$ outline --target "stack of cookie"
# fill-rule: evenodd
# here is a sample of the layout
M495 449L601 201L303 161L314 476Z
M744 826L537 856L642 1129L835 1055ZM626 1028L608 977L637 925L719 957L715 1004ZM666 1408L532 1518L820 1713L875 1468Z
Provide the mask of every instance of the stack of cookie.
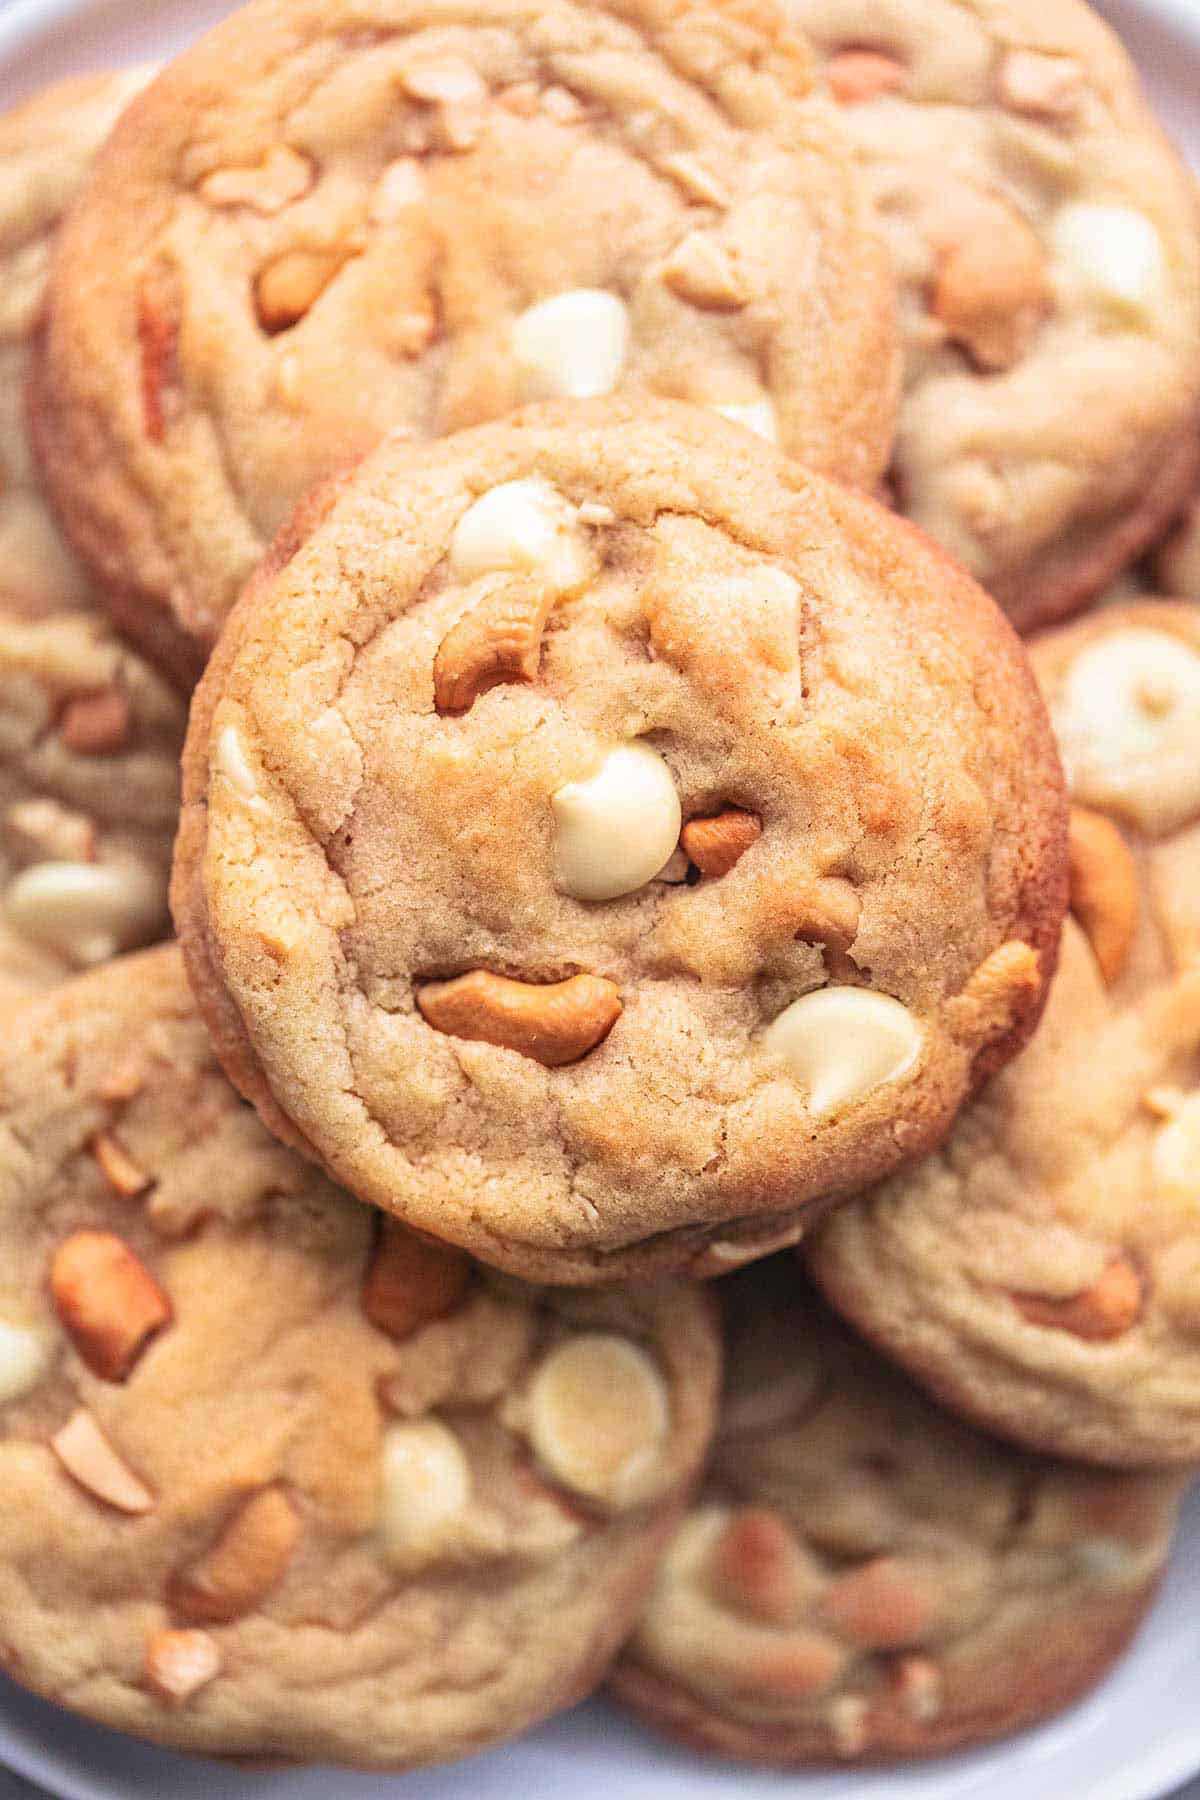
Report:
M1155 1593L1200 1430L1200 610L1185 599L1093 604L1159 543L1158 577L1200 602L1192 495L1200 462L1200 247L1193 193L1114 38L1077 0L582 0L445 9L426 0L254 0L167 68L69 82L0 123L0 997L0 1664L31 1689L105 1723L181 1749L408 1769L480 1750L560 1710L604 1681L645 1719L729 1757L796 1763L930 1753L1003 1733L1069 1703L1111 1666Z

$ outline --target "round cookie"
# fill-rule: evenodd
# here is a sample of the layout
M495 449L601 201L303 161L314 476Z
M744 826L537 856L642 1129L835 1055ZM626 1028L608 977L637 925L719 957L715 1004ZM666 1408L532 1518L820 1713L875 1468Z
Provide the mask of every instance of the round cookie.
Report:
M167 885L179 808L179 763L186 721L185 704L161 676L118 642L106 620L82 610L30 620L11 615L0 605L0 1000L8 1001L168 933Z
M1114 34L1078 0L792 0L793 15L810 36L850 134L863 157L900 279L906 389L892 474L896 504L964 562L1023 630L1062 616L1096 595L1161 532L1192 488L1197 465L1194 417L1200 390L1200 259L1194 183L1150 114L1135 71Z
M848 1208L814 1239L810 1255L817 1278L838 1307L942 1397L982 1423L1023 1442L1111 1464L1194 1462L1200 1457L1200 746L1200 609L1176 603L1143 603L1105 610L1039 641L1033 649L1078 804L1072 819L1072 906L1078 924L1069 926L1045 1019L1031 1046L961 1117L946 1145L925 1164Z
M207 645L243 582L303 492L401 426L424 438L489 419L528 399L590 396L633 385L725 410L824 472L870 484L885 466L894 426L899 364L889 263L835 110L813 90L810 57L775 4L506 0L453 18L422 0L255 0L178 60L130 112L63 235L35 413L44 464L74 538L130 620L170 608Z
M597 1681L635 1616L712 1431L718 1344L705 1291L676 1284L594 1296L551 1295L497 1279L382 1222L270 1139L219 1073L191 999L177 948L167 946L81 977L18 1013L0 1053L0 1483L0 1663L25 1686L105 1724L181 1749L404 1767L475 1752L568 1705Z
M936 1408L893 1367L837 1326L798 1284L798 1270L774 1264L738 1277L732 1286L727 1386L707 1480L661 1566L655 1593L612 1678L614 1688L645 1720L698 1747L749 1761L783 1764L868 1761L945 1752L1014 1731L1071 1704L1117 1659L1150 1602L1167 1556L1183 1477L1103 1473L1015 1451Z
M58 224L82 184L92 158L129 101L151 76L148 68L117 73L73 77L53 85L0 118L0 613L34 617L91 603L90 584L55 526L37 480L26 434L26 388L33 341L42 321L52 244Z
M693 407L619 399L539 408L425 447L392 439L315 507L233 615L193 704L172 904L197 991L227 1069L272 1126L360 1196L519 1275L577 1283L682 1266L712 1274L796 1237L818 1208L938 1142L966 1093L1023 1042L1039 1013L1065 906L1064 808L1053 740L1020 644L987 598L919 534L868 499L806 473Z

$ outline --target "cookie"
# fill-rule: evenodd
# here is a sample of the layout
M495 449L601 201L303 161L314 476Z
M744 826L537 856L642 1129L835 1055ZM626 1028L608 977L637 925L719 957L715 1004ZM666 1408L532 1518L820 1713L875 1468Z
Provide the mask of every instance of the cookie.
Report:
M1095 1684L1124 1649L1152 1597L1168 1553L1183 1477L1094 1471L1010 1449L936 1408L894 1368L838 1327L798 1284L796 1269L775 1263L739 1276L732 1285L728 1381L706 1484L663 1561L654 1595L613 1677L614 1691L644 1719L694 1746L748 1761L782 1764L868 1761L949 1751L1014 1731L1067 1706Z
M425 447L394 438L318 504L245 599L231 620L193 706L173 904L196 988L229 1072L274 1129L362 1197L517 1274L574 1283L685 1266L707 1274L796 1237L816 1208L938 1141L967 1090L1017 1048L1039 1013L1065 902L1060 776L1046 719L1020 645L987 597L903 521L791 464L695 407L618 399L544 406Z
M151 70L139 69L119 73L68 78L0 117L0 612L32 618L91 603L90 584L54 524L34 472L25 426L25 395L32 343L42 318L52 242L59 223L83 181L92 158L130 99L148 81Z
M1194 414L1200 391L1200 259L1194 185L1149 112L1136 73L1115 36L1080 0L920 0L880 7L876 0L790 0L866 167L899 270L906 381L892 483L896 503L966 564L1023 630L1063 616L1096 595L1164 529L1196 480Z
M379 1220L271 1139L221 1076L190 998L178 949L169 945L81 977L18 1013L0 1050L0 1458L0 1663L24 1685L100 1722L177 1748L403 1768L477 1751L568 1705L597 1681L634 1617L710 1435L719 1360L714 1321L704 1290L668 1285L595 1296L551 1295L498 1279Z
M117 639L105 619L87 611L73 611L30 620L10 615L0 603L0 1001L9 1001L168 933L167 885L179 808L179 765L187 710L173 687Z
M890 267L834 107L812 91L811 59L773 0L530 4L514 0L449 17L426 0L256 0L186 52L129 113L63 237L36 408L41 455L74 540L123 608L152 622L170 606L205 646L275 532L310 484L360 456L390 426L425 437L493 418L527 399L597 395L631 385L723 409L826 473L871 483L889 455L899 371Z
M944 1399L1016 1440L1116 1465L1200 1460L1200 758L1200 608L1146 602L1101 612L1039 641L1034 652L1072 782L1072 913L1045 1021L1031 1046L968 1111L936 1157L849 1208L813 1241L812 1264L822 1286L841 1309Z

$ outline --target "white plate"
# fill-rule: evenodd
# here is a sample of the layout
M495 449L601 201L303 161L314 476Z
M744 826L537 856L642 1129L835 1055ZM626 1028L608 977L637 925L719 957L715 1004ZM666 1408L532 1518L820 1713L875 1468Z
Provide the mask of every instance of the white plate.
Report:
M1185 1520L1162 1597L1130 1658L1091 1698L1059 1719L996 1747L899 1770L780 1776L693 1758L650 1736L598 1701L581 1708L511 1747L445 1770L385 1779L320 1769L252 1774L163 1752L95 1727L34 1699L0 1678L0 1759L66 1800L366 1800L539 1800L556 1791L569 1800L823 1800L1133 1800L1157 1800L1200 1770L1200 1496L1197 1490ZM165 56L231 8L221 0L8 0L0 14L0 107L65 73ZM1110 0L1102 5L1140 62L1163 118L1200 165L1200 0Z

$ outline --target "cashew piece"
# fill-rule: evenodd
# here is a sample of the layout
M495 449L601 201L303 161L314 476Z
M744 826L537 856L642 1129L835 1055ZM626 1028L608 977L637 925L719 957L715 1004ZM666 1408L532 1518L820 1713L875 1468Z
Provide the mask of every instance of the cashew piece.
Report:
M1070 906L1089 941L1106 986L1111 986L1119 977L1127 961L1137 929L1139 902L1137 872L1134 860L1119 829L1105 815L1079 806L1071 809L1069 835Z
M744 854L762 835L762 822L758 815L742 809L730 808L712 817L691 819L683 828L680 841L686 854L705 877L718 878L729 872Z
M504 574L484 578L478 599L448 632L436 654L433 671L435 707L439 715L465 713L484 692L503 683L531 682L537 676L543 630L556 597L552 587L532 579Z
M1116 1257L1092 1285L1078 1294L1064 1299L1054 1299L1030 1294L1014 1293L1012 1297L1019 1311L1030 1323L1047 1328L1064 1330L1085 1341L1103 1341L1119 1337L1135 1323L1141 1311L1142 1283L1138 1273L1124 1257Z
M584 973L557 983L533 984L500 976L485 970L477 970L453 980L429 983L416 996L417 1007L429 1025L452 1036L508 1048L552 1068L582 1059L606 1037L623 1010L613 982Z

